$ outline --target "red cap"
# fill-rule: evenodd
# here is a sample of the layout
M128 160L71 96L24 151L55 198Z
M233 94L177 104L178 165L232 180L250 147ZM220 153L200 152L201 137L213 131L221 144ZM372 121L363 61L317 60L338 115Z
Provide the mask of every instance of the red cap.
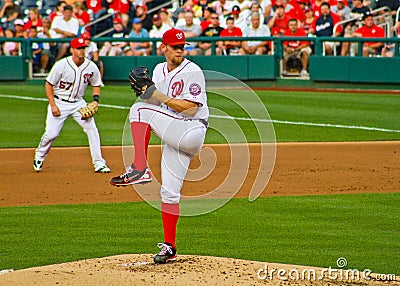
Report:
M162 41L163 44L172 46L184 44L188 44L186 41L184 32L183 31L178 29L173 28L169 30L168 30L163 34Z
M91 38L91 36L89 32L85 32L81 34L81 38L83 38L85 40L90 40Z
M153 21L157 21L161 20L161 18L158 14L154 14L152 19Z
M87 47L87 46L84 39L82 38L75 38L71 40L70 45L71 48L78 48Z
M116 23L123 24L123 22L121 18L117 17L115 19L114 17L113 23Z

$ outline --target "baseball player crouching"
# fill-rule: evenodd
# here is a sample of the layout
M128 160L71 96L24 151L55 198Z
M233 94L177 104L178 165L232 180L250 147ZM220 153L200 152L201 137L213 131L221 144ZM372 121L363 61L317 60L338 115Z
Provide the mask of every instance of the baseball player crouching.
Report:
M101 153L99 133L94 120L93 116L97 111L100 94L100 87L102 83L99 70L93 62L85 58L85 49L87 46L83 38L73 38L70 43L71 56L62 59L55 63L46 80L46 93L49 103L47 112L46 125L45 131L35 152L35 156L33 166L34 170L38 171L42 170L43 162L51 149L51 145L58 136L64 124L66 119L70 116L83 128L88 137L93 165L95 172L102 173L109 173L110 171ZM93 101L87 105L83 97L88 84L92 85Z
M144 102L137 102L131 107L129 116L135 154L133 164L121 175L111 179L110 184L116 186L124 186L134 184L151 182L152 178L151 173L147 166L147 151L151 129L164 143L161 162L162 185L160 190L162 203L161 208L164 233L164 242L158 244L160 251L154 258L154 263L165 263L176 259L176 229L179 216L179 205L181 188L191 160L201 150L207 130L209 114L204 76L201 70L195 63L183 58L184 49L186 42L184 32L178 29L170 29L163 34L161 48L167 61L159 64L154 68L152 80L150 79L147 67L140 67L132 70L129 75L131 87Z

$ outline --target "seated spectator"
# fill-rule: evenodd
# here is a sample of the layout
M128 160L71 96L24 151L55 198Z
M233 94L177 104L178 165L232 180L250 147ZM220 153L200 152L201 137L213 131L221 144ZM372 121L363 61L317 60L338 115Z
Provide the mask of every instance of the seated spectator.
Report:
M349 7L345 5L345 4L344 0L337 0L337 4L334 6L332 6L331 11L337 15L338 16L339 16L341 21L350 19L351 15L351 11Z
M148 11L147 6L143 5L139 6L136 6L135 13L135 18L140 18L142 22L143 28L144 28L148 31L150 31L152 28L153 23L152 22L152 17L146 12Z
M234 5L232 9L231 16L234 20L234 25L242 30L244 30L245 27L247 27L246 21L242 14L241 15L241 10L239 6L238 5ZM226 27L226 26L221 25L221 26ZM226 24L226 21L225 22Z
M86 9L83 3L78 1L74 3L73 8L73 10L74 16L77 20L78 18L79 26L82 27L87 24L91 21L90 16L90 15L86 10ZM90 30L89 26L87 29L86 27L86 31L88 31Z
M241 41L221 41L219 42L218 43L218 53L216 54L227 55L237 55L241 53L242 53L241 46L242 45ZM220 32L220 37L241 37L243 36L242 31L240 28L234 26L234 21L233 17L228 17L226 20L226 28Z
M210 26L205 29L201 34L200 36L203 37L219 37L221 32L223 28L219 26L219 18L218 13L214 12L211 17L212 22ZM189 55L193 56L198 55L211 55L212 53L212 44L209 42L199 42L197 48L189 52Z
M247 0L237 0L233 3L238 6L239 6L241 12L245 10L250 9L252 2L253 1ZM267 6L271 4L270 1L266 0L268 1L260 1L260 4L265 4L263 5Z
M42 28L42 17L40 13L39 12L38 8L30 8L29 11L29 18L28 22L25 23L24 28L25 34L25 38L29 38L30 37L29 33L31 25L32 26L36 26L37 28L37 32L39 32Z
M268 37L271 35L269 27L267 25L261 24L261 18L259 12L253 12L251 15L251 25L247 26L243 32L243 37ZM245 54L252 54L259 55L266 54L268 50L269 46L268 41L248 41L242 43L242 49Z
M260 16L260 23L264 23L264 14L262 9L258 1L257 0L253 0L251 3L250 9L246 10L245 9L242 13L242 16L245 20L246 26L252 25L251 24L251 16L253 13L254 12L258 12Z
M372 13L367 13L364 17L364 26L360 27L361 28L356 29L352 36L359 38L385 38L385 33L383 29L375 24ZM363 42L363 56L366 57L372 55L376 56L381 54L381 50L384 45L384 42ZM342 46L342 50L341 55L346 56L349 49L349 42L344 42ZM357 52L357 47L356 50Z
M87 9L87 12L92 15L93 15L93 19L96 19L100 17L105 14L106 14L106 8L103 4L103 1L101 0L85 0L85 4Z
M396 18L397 10L398 10L400 6L400 2L397 0L377 0L375 5L374 10L385 7L388 7L391 11L392 16L394 21L398 20Z
M170 14L166 8L161 8L158 14L160 16L162 23L163 23L171 27L174 27L174 23L172 19Z
M37 34L38 34L36 26L31 26L30 29L29 33L29 37L28 39L30 40L32 51L32 58L33 70L36 72L40 70L41 68L41 55L43 48L43 43L41 42L33 42L31 41L37 39Z
M51 21L52 22L56 16L63 16L63 12L64 8L67 4L66 1L60 0L62 1L57 2L56 6L55 7L53 12L51 13L50 13L49 17Z
M260 7L264 17L264 21L266 25L267 24L267 20L271 17L272 12L272 1L269 0L260 0L259 3ZM276 2L277 1L273 1L275 4ZM251 3L251 1L249 2ZM251 4L249 5L251 6Z
M307 76L307 68L309 59L309 55L310 55L312 51L310 47L310 43L307 41L284 41L283 44L284 53L283 64L283 74L285 75L287 72L287 64L290 59L297 58L301 60L302 65L302 69L300 74L303 76ZM284 36L287 37L306 37L307 35L305 31L298 27L298 23L297 19L290 19L288 25L289 23L289 28L285 31Z
M106 41L100 50L100 56L119 56L123 54L124 49L127 45L127 42L112 42ZM113 21L113 27L114 29L109 36L109 37L116 38L127 38L129 34L130 33L127 33L123 25L123 21L122 19L117 17Z
M149 33L150 38L157 38L161 39L164 33L168 30L172 28L172 27L162 22L160 17L157 14L153 16L153 26ZM156 43L157 47L157 55L162 55L161 48L161 41L160 41ZM150 49L152 48L152 44L150 44Z
M202 19L203 18L204 10L207 10L207 8L212 8L211 5L208 0L199 0L197 4L193 6L193 10L192 8L195 17Z
M175 28L182 30L185 34L186 39L188 38L195 37L199 37L202 32L200 25L194 24L193 21L193 12L191 11L186 11L185 14L185 24L183 25L178 26ZM197 47L198 43L196 42L189 42L189 45L185 46L185 48L184 55L188 55L190 51L194 50Z
M316 19L310 31L318 37L333 37L333 29L334 25L340 21L339 17L330 11L330 5L326 2L322 3L320 8L321 12L321 16ZM334 46L338 44L334 42L329 42L325 41L324 43L325 55L332 55Z
M23 20L21 19L16 19L14 22L15 37L18 38L25 38L26 34L24 30L24 26L25 24Z
M270 30L276 30L280 33L282 36L289 27L287 22L291 19L290 18L285 12L285 8L283 4L277 2L275 6L275 11L274 16L270 18L268 22L268 26Z
M315 19L313 12L310 8L306 7L304 11L306 17L304 21L302 23L301 21L300 28L302 29L308 34L306 35L312 34L310 31L310 30L313 26Z
M179 17L175 25L176 26L181 26L185 25L186 21L185 19L186 13L187 12L192 12L193 16L193 23L197 25L201 25L201 19L197 17L194 16L193 11L191 6L186 6L184 9L184 13L180 13L179 16Z
M77 37L79 30L79 23L77 19L73 17L73 10L72 6L66 5L63 9L63 16L55 17L52 23L50 33L52 38L68 38ZM58 53L57 51L56 61L60 59L67 54L69 43L58 43L57 45Z
M363 0L353 0L352 3L353 5L351 11L351 18L358 17L363 17L366 13L371 12L371 8L368 6L364 5Z
M44 42L43 43L40 60L41 66L41 73L46 73L52 65L56 56L57 53L56 48L56 43L52 43ZM47 39L51 38L50 32L51 22L50 18L49 17L45 17L42 21L42 30L39 32L37 37L43 39Z
M21 7L19 5L15 4L13 0L4 0L4 3L0 10L0 19L4 17L5 21L2 25L4 29L10 28L13 29L14 27L14 22L17 18L21 18L23 16Z
M98 68L102 77L103 77L104 69L103 62L99 60L99 53L96 42L91 41L91 34L88 32L84 32L81 36L81 38L85 40L85 45L86 43L87 47L85 50L85 57L94 62Z
M123 21L123 25L126 27L127 27L129 20L129 16L130 6L131 2L126 0L106 0L110 9L114 10L119 16Z
M211 14L215 11L210 7L206 7L203 11L202 18L201 16L202 21L201 21L200 25L203 31L208 27L210 26L212 21L211 20Z
M212 3L211 5L214 10L215 11L221 16L228 16L231 12L234 5L234 2L230 0L217 0L213 2Z
M129 48L125 49L125 55L128 56L146 56L151 53L150 44L149 42L129 42ZM129 34L129 38L140 39L145 38L149 38L149 34L147 30L142 27L141 19L139 18L134 18L132 25L132 30Z
M10 41L9 41L2 43L2 49L5 56L18 56L19 54L19 43ZM5 31L5 37L8 38L15 38L15 32L13 29L9 28L8 27Z

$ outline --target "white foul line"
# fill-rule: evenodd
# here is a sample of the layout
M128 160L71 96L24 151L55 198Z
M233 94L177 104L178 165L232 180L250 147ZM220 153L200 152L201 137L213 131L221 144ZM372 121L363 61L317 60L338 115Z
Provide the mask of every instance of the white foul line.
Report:
M271 123L291 125L297 125L319 127L341 128L344 129L352 129L370 131L374 131L392 133L400 133L400 130L394 129L388 129L384 128L363 126L346 125L323 123L300 122L294 121L277 120L267 119L263 119L240 117L224 116L214 115L210 115L211 118L226 119L244 121L249 121L265 123ZM47 103L47 98L36 98L23 96L9 95L0 94L0 98L7 98L28 100L37 101L46 101ZM124 109L128 110L131 107L113 105L103 104L99 104L100 107L103 107L117 109Z

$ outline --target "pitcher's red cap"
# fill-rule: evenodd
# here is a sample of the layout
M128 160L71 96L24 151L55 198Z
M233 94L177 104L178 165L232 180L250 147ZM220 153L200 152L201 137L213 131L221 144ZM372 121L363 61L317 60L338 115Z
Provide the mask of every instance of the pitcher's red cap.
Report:
M71 48L78 48L87 47L87 46L84 39L82 38L75 38L71 40L70 45Z
M173 28L169 30L168 30L163 34L162 41L163 44L172 46L184 44L188 44L186 41L185 35L183 31L178 29Z

